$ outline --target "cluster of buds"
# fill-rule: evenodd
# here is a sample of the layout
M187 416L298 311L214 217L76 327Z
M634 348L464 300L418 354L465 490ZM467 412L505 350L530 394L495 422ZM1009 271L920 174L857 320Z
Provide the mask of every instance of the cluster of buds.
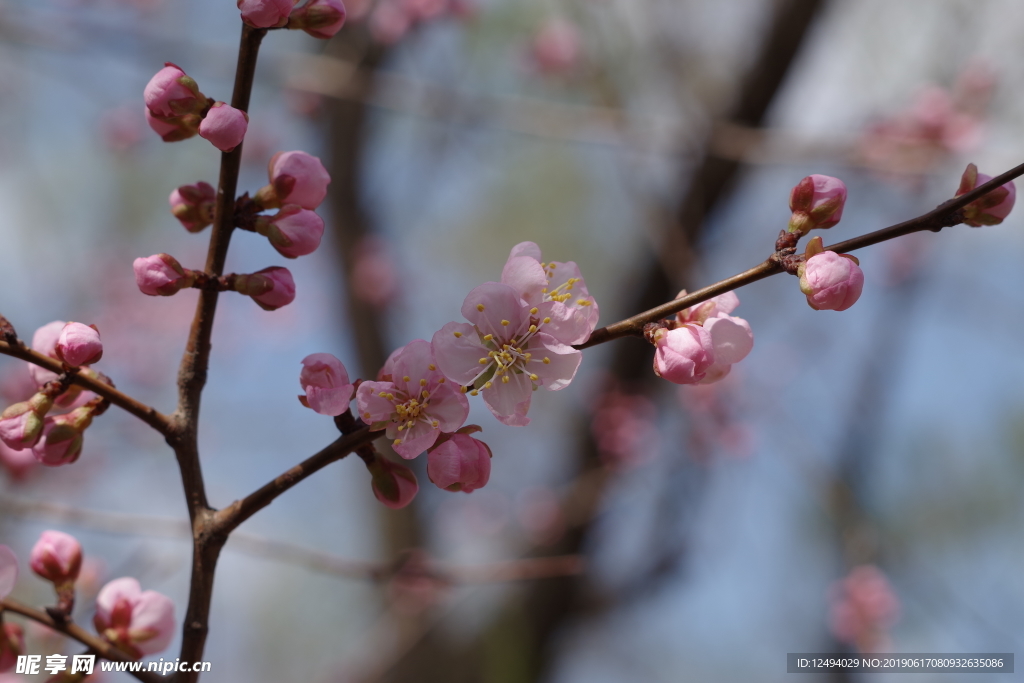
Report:
M155 74L144 89L145 113L148 124L166 143L188 139L198 134L223 152L232 152L242 141L248 128L248 114L221 102L212 100L201 93L197 83L175 64L169 62Z
M285 28L293 30L302 30L314 37L321 39L330 39L345 25L346 9L340 0L309 0L300 7L295 7L297 0L237 0L237 6L241 12L241 18L247 24L255 28Z

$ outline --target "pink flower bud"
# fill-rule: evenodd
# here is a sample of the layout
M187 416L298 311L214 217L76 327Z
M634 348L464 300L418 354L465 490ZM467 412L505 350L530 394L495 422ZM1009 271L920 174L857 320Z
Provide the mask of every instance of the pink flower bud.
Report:
M695 384L701 381L715 360L713 342L710 334L701 326L687 324L671 330L660 329L655 332L654 339L656 350L654 365L655 374L677 384Z
M1014 206L1016 192L1014 182L1010 181L967 205L963 210L965 223L973 227L999 224L1008 216ZM979 173L975 164L970 163L962 177L960 186L956 193L956 197L962 195L991 180L991 176Z
M89 406L74 409L71 413L46 418L40 438L32 448L37 461L49 467L57 467L75 462L80 455L84 441L84 431L91 424L93 412Z
M491 452L486 444L466 434L455 433L448 439L428 452L427 474L430 479L438 487L451 491L461 491L469 493L484 486L488 482L491 468Z
M237 0L237 6L241 13L242 20L247 24L255 28L274 28L284 26L297 0Z
M31 346L33 350L43 355L56 359L56 345L66 321L54 321L37 329L34 333ZM56 380L58 375L35 364L28 364L29 373L39 387L50 381Z
M345 367L335 356L327 353L316 353L308 356L302 360L303 369L300 373L300 384L305 392L305 396L300 396L299 401L321 415L338 416L347 411L354 391Z
M193 185L187 185L179 187L172 192L169 198L172 213L190 233L200 232L213 222L216 199L216 190L207 183L201 181Z
M142 293L151 296L170 296L185 288L190 287L195 281L195 274L183 268L177 260L166 254L157 254L149 257L142 257L135 259L133 266L137 285Z
M393 509L399 509L408 505L413 499L418 491L418 485L414 473L407 467L378 456L372 463L367 466L372 476L372 489L375 497L386 506Z
M174 142L184 140L194 136L198 131L199 117L196 113L177 117L160 117L153 114L149 109L145 107L145 117L148 124L165 142Z
M13 404L0 414L0 439L9 447L16 450L32 447L41 437L44 427L44 418L53 405L53 399L43 393L37 393L27 401Z
M125 577L108 582L97 595L94 625L98 633L106 640L137 657L162 651L170 644L175 632L174 605L169 598L152 590L142 591L139 583L135 578Z
M343 26L346 16L345 8L340 0L310 0L305 5L291 12L287 27L291 29L302 29L315 38L328 39L335 35Z
M199 126L199 135L210 142L223 152L231 152L243 141L248 125L248 115L244 112L234 108L222 102L216 102L203 119Z
M324 222L316 213L293 204L287 204L273 217L257 216L255 226L257 232L268 237L272 246L285 257L294 258L312 253L319 247L324 230Z
M80 544L73 536L59 531L49 530L43 532L41 536L31 551L29 564L33 571L40 577L57 585L73 584L77 580L82 561L82 549Z
M847 189L843 181L830 176L815 174L806 177L791 190L790 207L793 212L789 225L789 231L805 234L810 230L831 228L840 221L847 196Z
M533 60L541 71L548 73L561 73L569 71L575 67L579 60L581 47L578 29L573 23L561 18L555 18L549 20L542 26L533 39L531 50Z
M331 180L320 159L301 151L278 152L270 160L268 170L270 184L259 191L257 198L265 208L277 208L284 204L296 204L306 209L314 210L323 202L327 193L327 187Z
M234 290L251 297L263 310L275 310L291 303L295 297L295 286L293 278L289 270L282 267L270 267L249 275L236 275L234 282Z
M6 545L0 545L0 600L6 597L14 590L18 575L18 563L17 558L12 549Z
M860 297L864 282L863 272L852 257L829 251L825 251L811 256L799 267L800 289L806 295L809 305L816 310L831 310L842 311L851 307Z
M56 348L57 357L71 367L77 367L94 364L102 358L103 348L98 330L94 325L90 326L75 322L69 322L62 330Z
M144 89L144 98L147 109L155 116L164 117L172 117L190 113L195 113L206 103L201 98L195 81L189 77L178 67L169 61L166 66L155 74Z
M14 623L7 622L3 624L2 632L0 632L0 671L6 671L14 667L20 655L24 654L25 650L24 634L21 626ZM17 680L23 680L19 676Z

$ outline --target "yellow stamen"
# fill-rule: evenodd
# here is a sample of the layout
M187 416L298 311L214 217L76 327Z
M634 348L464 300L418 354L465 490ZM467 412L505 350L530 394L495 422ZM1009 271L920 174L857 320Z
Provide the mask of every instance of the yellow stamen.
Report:
M439 425L439 421L437 420L433 420L431 423L431 424L433 428L437 428Z
M543 363L546 364L550 364L551 360L547 357L546 356L543 360Z
M481 312L485 310L485 306L482 304L477 304L477 306L476 307L479 312Z
M486 365L488 363L488 359L486 358L480 358L478 362L482 365Z
M490 341L493 339L493 335L489 334L488 334L484 336L483 339L485 342Z
M539 379L538 375L534 374L530 374L530 378L532 381L536 381Z
M420 379L419 384L421 387L427 385L427 381L424 379Z
M461 338L462 334L462 333L458 331L454 331L453 333L456 338Z
M434 364L430 364L429 363L428 368L430 371L434 371L436 370L436 366Z
M539 310L537 307L534 307L530 309L530 313L531 315L535 315L537 314Z
M438 379L438 383L440 384L445 383L446 379L447 378L442 377Z
M510 381L510 377L507 375L503 375L502 377L502 381L503 383L507 383Z
M366 420L370 420L371 418L371 414L370 412L366 412L364 413L364 417Z
M387 392L382 391L379 393L379 397L386 398L387 398L388 395Z
M403 380L406 382L412 381L410 380L412 379L408 376L403 376Z
M402 439L395 439L393 442L393 446L396 446L401 444L402 443Z
M489 381L485 383L484 388L484 389L488 389L492 387L492 382Z
M551 319L550 317L546 317L543 319L543 323L547 324L550 323Z
M531 325L529 329L530 334L531 333L535 333L537 330L538 329L536 325Z
M479 395L479 391L475 389L470 392L471 396L475 396Z
M508 326L510 323L510 321L502 319L501 324L503 326Z

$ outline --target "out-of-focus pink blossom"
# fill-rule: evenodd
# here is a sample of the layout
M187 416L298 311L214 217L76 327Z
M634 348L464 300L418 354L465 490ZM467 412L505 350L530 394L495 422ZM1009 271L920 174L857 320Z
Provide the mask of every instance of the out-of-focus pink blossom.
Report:
M830 251L823 251L809 256L805 262L800 265L798 272L801 291L805 294L809 305L816 310L829 310L844 311L851 307L859 298L863 289L864 279L863 273L853 256L843 255ZM815 238L819 243L820 249L820 238Z
M134 148L142 139L144 130L142 124L145 118L139 117L135 104L127 106L122 106L106 110L100 117L99 124L101 134L108 147L115 152L122 153Z
M416 21L427 21L440 15L448 9L448 0L402 0L406 12Z
M456 433L442 443L436 446L428 452L427 474L431 481L440 488L452 491L461 491L469 493L484 486L489 479L491 467L491 450L485 443L466 434Z
M350 279L350 285L353 289L353 293L361 300L377 308L383 308L393 301L399 290L399 276L386 244L380 239L371 235L362 239L356 246L354 252L354 263Z
M155 74L144 89L144 100L147 108L154 116L165 117L174 117L196 112L205 102L201 98L195 81L186 75L184 71L169 61L166 66Z
M463 302L462 313L469 323L450 322L433 335L432 343L438 366L448 379L461 385L473 387L471 395L482 393L485 403L499 421L510 426L526 426L530 420L527 416L533 390L541 385L550 390L560 390L570 384L581 362L581 353L547 331L549 327L556 332L573 328L573 311L554 300L532 305L521 298L520 291L506 284L490 282L474 288Z
M324 221L314 212L294 204L287 204L274 216L258 215L255 220L255 231L267 237L272 245L279 253L288 258L295 258L312 253L319 247L324 230Z
M570 71L578 64L581 54L581 42L578 29L575 24L563 18L551 18L542 25L533 38L531 45L531 55L534 62L541 71L547 73L562 73Z
M528 540L535 545L544 546L552 545L564 536L567 526L567 520L558 493L547 487L539 487L522 491L517 497L515 503L515 511L518 522Z
M965 223L970 226L977 227L1000 224L1010 213L1015 203L1016 190L1014 182L1010 181L967 205L963 210ZM976 165L972 163L967 166L955 196L962 195L991 180L991 176L979 173Z
M199 126L199 135L223 152L231 152L243 141L248 125L248 115L244 112L222 102L216 102L202 120Z
M281 27L287 24L289 16L297 0L237 0L237 6L241 13L242 20L247 24L256 28L272 28Z
M402 458L412 459L433 445L442 432L453 432L461 427L469 415L468 401L463 393L449 383L439 369L430 343L423 340L415 340L406 345L394 361L391 381L363 382L357 391L357 401L359 414L363 421L377 429L385 428L387 437L393 440L393 448Z
M169 199L172 214L176 217L189 232L200 232L213 222L216 199L216 190L208 183L201 181L195 184L180 186L171 193Z
M18 561L16 556L12 549L6 545L0 545L0 600L6 597L14 590L18 575Z
M418 484L414 473L407 467L402 464L393 462L378 456L368 467L372 476L372 489L375 497L386 506L393 509L400 509L410 504L418 491Z
M101 589L97 597L94 625L98 633L106 640L137 657L162 651L169 645L175 633L174 604L169 598L152 590L142 591L138 580L129 576L111 581Z
M82 548L79 542L73 536L60 531L48 530L43 532L31 551L29 564L33 571L42 578L52 582L58 586L72 584L77 580L82 562Z
M412 25L412 19L404 7L396 0L381 0L376 6L369 20L371 34L375 40L383 44L388 45L395 43L403 37L410 29Z
M319 414L337 416L347 411L354 392L353 386L350 382L346 368L339 359L328 353L316 353L305 357L302 361L303 368L300 374L300 384L306 395L298 397L301 403Z
M16 450L9 447L0 439L0 467L6 470L12 480L17 481L21 481L27 476L29 472L35 468L37 462L31 448L27 448Z
M649 461L659 448L659 437L656 423L657 411L655 404L645 395L626 392L613 385L596 396L592 410L591 432L602 460L608 465L614 467L630 467Z
M168 254L157 254L152 256L136 258L133 263L133 267L137 285L142 293L151 296L170 296L185 288L190 287L195 281L195 273L183 268L178 261Z
M837 639L854 646L863 653L880 652L887 643L886 632L899 617L899 602L884 574L874 565L864 565L853 568L847 576L832 587L831 592L830 627Z
M275 310L289 304L294 300L296 291L293 277L288 269L281 267L269 267L253 274L235 276L235 290L252 298L262 309L270 311Z
M17 662L18 657L25 652L24 632L21 626L17 624L9 622L5 622L0 633L0 671L7 671L14 667ZM19 676L16 680L22 680Z
M321 39L328 39L334 36L343 26L346 18L346 9L340 0L310 0L305 5L292 11L288 23L288 29L301 29L313 37Z
M841 179L819 174L813 174L802 179L791 191L790 206L793 213L789 223L789 231L804 234L813 229L828 229L837 224L841 219L847 196L847 188Z
M33 335L31 347L35 351L43 355L56 359L56 346L66 321L54 321L37 329ZM31 376L40 387L48 382L55 380L58 375L37 365L29 363L28 368Z
M58 358L71 367L77 367L94 364L102 358L103 346L98 329L93 325L87 325L75 322L69 322L63 328L56 346L56 354Z
M278 208L284 204L296 204L305 209L314 210L324 201L331 178L319 158L302 151L277 152L270 160L268 167L268 176L271 184L259 190L255 198L264 208Z
M705 328L695 324L686 324L674 329L660 329L655 331L652 339L656 349L654 361L654 371L656 375L677 384L695 384L704 379L706 373L715 361L713 342L709 333Z

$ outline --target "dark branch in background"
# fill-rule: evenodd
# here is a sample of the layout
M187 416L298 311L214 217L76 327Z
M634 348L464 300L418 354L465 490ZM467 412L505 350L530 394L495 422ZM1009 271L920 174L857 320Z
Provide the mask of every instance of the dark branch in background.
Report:
M104 640L88 632L70 620L64 621L57 621L44 612L36 610L7 598L0 601L0 612L9 612L20 615L67 636L86 646L100 657L117 662L131 662L136 660ZM158 683L166 679L158 673L144 672L129 672L134 678L149 683Z

